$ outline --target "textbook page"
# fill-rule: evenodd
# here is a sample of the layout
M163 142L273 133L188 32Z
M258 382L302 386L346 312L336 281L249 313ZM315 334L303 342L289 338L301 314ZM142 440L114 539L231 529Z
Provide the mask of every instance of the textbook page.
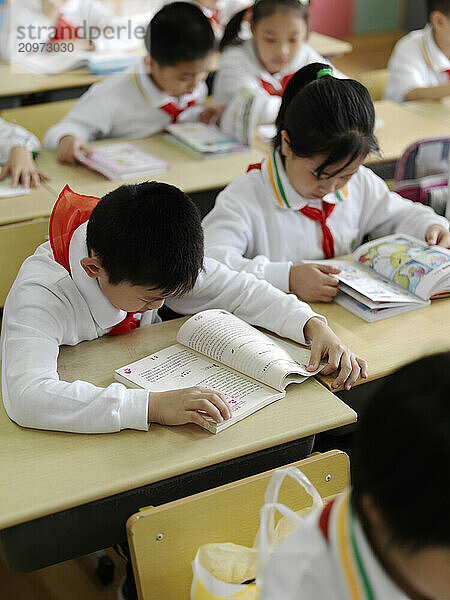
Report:
M26 188L19 184L15 187L12 187L11 182L11 177L6 177L5 179L0 181L0 197L9 197L20 196L26 194L30 194L32 189Z
M217 391L224 394L232 411L232 418L218 425L210 418L208 430L215 433L233 424L254 412L285 395L284 391L280 393L273 389L181 345L176 344L119 369L115 370L115 378L128 386L144 388L155 392L199 386Z
M203 311L192 317L182 325L177 336L177 341L192 349L274 388L280 391L284 390L287 384L294 381L299 382L321 370L322 366L316 371L312 372L307 371L306 367L309 361L310 351L305 349L304 361L300 362L290 356L286 350L262 333L230 313L219 308Z
M450 251L440 246L428 246L425 242L404 234L394 234L367 243L359 247L352 255L354 260L370 268L399 286L404 290L417 296L423 300L427 300L431 297L450 295Z

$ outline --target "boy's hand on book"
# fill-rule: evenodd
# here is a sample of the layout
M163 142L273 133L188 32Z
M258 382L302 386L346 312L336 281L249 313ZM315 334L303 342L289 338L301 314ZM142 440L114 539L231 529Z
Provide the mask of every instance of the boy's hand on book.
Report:
M0 181L10 175L11 177L11 183L12 187L16 187L20 182L26 189L30 189L30 184L35 187L39 187L41 179L46 180L50 180L46 175L38 171L31 152L25 147L17 146L11 149L9 158L3 167L0 173Z
M450 248L450 232L446 228L441 225L435 224L428 227L425 238L428 245L430 246L434 245L438 245L446 248Z
M168 425L179 425L189 423L194 423L207 428L208 422L203 415L211 417L216 423L220 423L225 420L231 418L231 410L223 394L206 388L196 386L188 388L161 392L149 392L149 398L148 421Z
M93 149L74 136L72 135L67 135L62 137L59 141L56 153L57 160L62 163L68 163L72 165L76 165L78 161L78 155L84 153L88 155L92 153Z
M295 265L291 267L289 277L289 290L294 293L302 300L306 302L332 302L338 291L339 280L332 275L340 273L340 269L330 265L326 265L310 263Z
M209 125L216 124L220 119L222 115L224 109L226 105L224 104L216 104L209 106L205 107L201 113L199 118L201 122Z
M339 371L338 375L332 384L332 388L334 389L344 386L346 390L349 390L359 377L367 378L368 371L367 362L363 359L356 356L350 349L345 346L324 321L316 317L309 319L304 328L304 332L305 338L312 340L310 361L307 369L312 372L318 368L321 360L327 357L329 362L321 372L324 376L338 369Z

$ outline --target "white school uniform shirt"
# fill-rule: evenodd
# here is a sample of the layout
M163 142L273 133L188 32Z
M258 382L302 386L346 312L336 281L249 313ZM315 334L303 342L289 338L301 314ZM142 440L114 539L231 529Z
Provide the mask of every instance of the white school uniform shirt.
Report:
M104 389L80 380L70 383L59 380L57 369L57 359L60 345L75 345L84 340L92 340L107 334L112 327L123 320L127 313L114 307L102 293L97 281L87 276L80 264L80 260L87 255L86 240L86 222L74 231L69 248L70 273L55 260L49 242L44 243L23 264L5 302L1 334L2 392L6 412L12 420L25 427L88 433L113 432L128 428L147 430L148 394L146 390L128 389L120 383L113 383ZM310 318L318 315L293 295L287 295L250 275L233 272L212 259L205 259L205 271L200 274L193 291L181 299L171 300L166 303L177 312L187 314L210 308L224 308L250 323L266 328L304 344L303 327ZM160 320L155 309L142 314L141 325L148 325ZM116 366L111 365L111 374Z
M42 13L41 0L10 0L9 6L5 9L3 22L0 31L0 59L11 62L16 56L19 48L18 43L46 43L53 37L55 24ZM67 0L63 5L60 12L61 16L71 25L81 27L84 23L88 27L98 27L101 31L106 27L116 24L117 19L112 11L107 8L104 3L99 0ZM102 48L103 43L106 48L112 45L105 38L96 40L96 48Z
M409 600L409 596L404 593L388 575L375 555L358 518L348 509L348 494L340 494L332 506L328 525L329 541L326 540L319 526L320 510L310 513L304 520L280 545L269 559L262 576L262 593L261 600L367 600L374 598L381 600ZM350 526L353 534L353 544L351 537Z
M6 121L0 118L0 164L6 163L13 147L20 146L24 147L31 152L37 152L40 148L40 143L36 136L22 127Z
M388 64L389 76L385 92L385 98L397 102L402 102L408 92L414 89L424 87L432 87L449 83L449 77L445 70L450 69L450 61L440 49L434 40L432 26L428 23L424 29L410 32L397 43Z
M272 75L264 68L256 54L254 46L253 39L247 39L240 44L226 48L221 55L219 67L214 79L213 92L216 103L227 103L242 88L254 90L259 90L264 99L259 119L259 123L271 123L275 121L281 104L281 97L269 94L262 86L261 79L272 85L275 90L282 90L281 82L285 76L289 75L306 65L314 62L329 63L326 59L320 55L306 42L302 44L296 57L281 71ZM345 78L344 74L333 68L333 72L336 77Z
M304 259L325 259L322 245L323 235L321 225L298 211L305 206L322 209L322 200L309 200L301 196L291 184L284 169L279 153L276 151L263 162L261 170L253 170L237 179L218 195L213 209L203 220L205 239L205 253L235 270L249 272L268 281L281 290L289 291L289 272L291 266L299 263ZM335 257L349 253L362 243L367 234L379 237L396 232L406 233L424 239L427 228L433 224L440 224L448 229L449 224L446 218L437 215L430 207L405 199L389 190L384 181L367 168L361 166L345 187L336 194L328 194L322 199L336 206L326 222L334 238ZM281 197L276 177L277 170L286 198L286 203Z
M186 109L178 118L178 122L198 120L204 102L207 96L207 85L203 82L199 83L191 94L186 94L178 99L168 95L158 88L146 71L143 58L132 69L112 75L91 87L77 102L68 114L58 123L49 129L44 136L43 145L48 148L55 149L60 139L66 135L74 135L85 143L95 139L128 137L133 138L146 137L164 130L172 121L171 116L160 107L172 102L180 108L186 108L190 102L195 101L196 105Z

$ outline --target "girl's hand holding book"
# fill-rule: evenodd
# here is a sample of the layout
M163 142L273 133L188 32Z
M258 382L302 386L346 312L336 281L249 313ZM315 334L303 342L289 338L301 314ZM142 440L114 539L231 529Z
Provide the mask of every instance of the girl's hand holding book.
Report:
M326 265L310 263L291 266L289 277L289 289L301 299L306 302L332 302L338 291L338 280L334 275L340 273L340 269L330 265Z
M330 374L334 371L339 370L338 375L332 384L332 388L334 389L344 386L346 390L349 390L359 377L367 378L368 372L367 362L363 359L356 356L350 349L345 346L324 321L317 317L310 318L304 328L304 334L306 339L312 340L311 347L311 357L307 370L312 371L318 368L321 360L328 357L328 364L320 373L324 375Z
M188 423L194 423L207 428L208 423L204 416L211 417L216 423L220 423L231 417L231 410L223 394L209 389L196 386L193 387L162 392L149 392L148 422L154 422L166 425L180 425Z
M450 232L446 228L439 224L435 224L428 227L425 238L428 245L437 245L441 246L445 248L450 248Z

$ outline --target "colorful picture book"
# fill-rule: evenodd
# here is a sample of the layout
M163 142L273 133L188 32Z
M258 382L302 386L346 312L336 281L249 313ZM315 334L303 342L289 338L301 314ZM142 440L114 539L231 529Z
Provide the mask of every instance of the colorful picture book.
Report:
M217 433L273 402L285 396L285 388L291 383L300 383L321 370L323 365L316 371L310 372L306 370L310 357L310 351L295 345L264 334L225 310L213 309L195 314L180 327L176 344L116 370L114 378L130 387L142 388L157 392L199 386L219 391L225 395L232 411L232 418L219 424L208 418L208 432Z
M339 280L339 292L334 301L367 321L375 321L429 305L431 299L450 296L450 251L440 246L428 246L425 242L404 234L393 234L367 243L359 247L352 255L353 261L307 261L333 264L342 270L337 276Z
M229 153L247 150L252 145L253 135L261 105L261 99L258 94L246 89L241 89L226 106L220 120L220 127L216 125L208 125L200 122L178 123L171 124L166 128L169 134L168 139L198 157L203 158L210 158Z
M117 143L104 144L97 146L94 152L88 155L84 154L77 154L77 160L89 168L100 173L111 180L123 180L135 177L143 176L161 172L168 170L169 164L156 156L149 153L141 149L134 144L127 142L115 142Z

